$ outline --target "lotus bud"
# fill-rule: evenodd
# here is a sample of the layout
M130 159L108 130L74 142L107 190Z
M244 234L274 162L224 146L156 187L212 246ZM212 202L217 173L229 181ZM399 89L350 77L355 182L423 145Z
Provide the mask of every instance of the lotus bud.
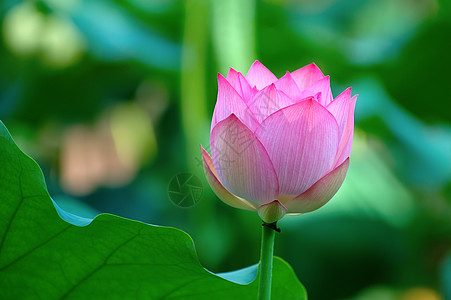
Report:
M305 213L313 211L323 206L333 197L343 183L348 169L353 137L354 123L354 110L357 96L351 97L351 87L333 99L329 76L325 76L315 64L311 64L278 78L257 60L251 67L246 76L231 68L226 77L218 73L218 95L211 124L210 143L211 155L201 146L204 171L208 182L215 193L225 203L236 208L257 211L261 219L267 223L276 222L287 213Z

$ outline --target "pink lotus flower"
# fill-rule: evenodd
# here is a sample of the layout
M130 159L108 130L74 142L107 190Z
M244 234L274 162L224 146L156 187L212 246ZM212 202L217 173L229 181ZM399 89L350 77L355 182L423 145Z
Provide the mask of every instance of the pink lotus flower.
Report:
M238 208L257 211L264 222L273 223L280 219L287 213L303 213L310 212L319 208L329 201L338 190L344 180L348 168L353 136L354 118L354 109L357 95L351 98L351 88L347 89L334 99L331 92L329 76L324 76L318 67L313 63L291 73L287 73L279 79L257 60L245 76L231 68L226 78L218 73L218 95L211 126L210 146L212 157L201 147L204 169L209 184L218 197L228 205Z

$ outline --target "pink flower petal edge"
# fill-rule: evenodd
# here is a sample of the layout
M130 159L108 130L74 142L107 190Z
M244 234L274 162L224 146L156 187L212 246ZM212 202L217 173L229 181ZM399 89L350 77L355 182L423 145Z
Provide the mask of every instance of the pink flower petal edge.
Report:
M236 196L229 192L222 184L218 178L216 172L214 168L212 159L210 156L202 146L200 146L202 154L203 168L208 182L210 186L219 199L228 205L236 208L254 211L257 209L253 204L246 200Z
M270 84L270 85L259 91L254 97L249 107L253 115L257 120L260 123L270 115L275 112L294 103L285 93L281 91L276 88L275 84Z
M344 129L343 136L341 139L336 156L334 165L336 166L341 164L346 158L350 156L352 148L353 137L354 127L354 112L356 101L358 94L351 98L349 107L349 111L347 117L346 125Z
M234 114L244 123L251 129L258 127L259 123L255 118L243 99L231 84L220 74L218 74L218 93L217 102L214 110L212 123L211 124L211 130L220 122L228 117L232 114ZM238 80L239 78L238 74L237 76Z
M241 84L239 80L239 76L240 72L237 71L232 68L230 68L228 73L226 77L226 79L230 84L238 93L242 98L243 96L242 91Z
M313 211L323 206L334 196L341 186L346 176L349 165L349 157L344 162L318 181L305 192L290 200L287 200L284 204L288 211L288 213L305 213Z
M234 194L258 205L262 204L277 198L279 186L277 176L272 163L266 150L260 141L256 137L252 131L247 127L233 114L216 125L211 132L210 141L210 145L213 163L218 176L225 188Z
M255 133L266 149L276 170L279 182L279 194L284 195L297 195L305 191L314 183L332 169L334 160L339 144L338 134L339 130L337 122L331 113L324 107L314 100L308 99L279 110L265 119Z
M286 74L274 83L278 90L282 91L284 93L289 97L290 97L293 103L298 101L301 100L301 93L296 83L293 78L289 72L286 72Z
M310 86L315 82L325 77L321 70L317 67L315 63L311 63L311 64L305 66L291 73L291 77L293 78L297 85L300 91L304 90Z
M249 70L245 78L247 78L246 79L250 85L252 87L256 86L258 90L260 90L269 85L277 81L277 77L269 70L262 64L257 60L252 64L252 65Z
M337 121L340 129L340 133L339 135L341 141L343 135L348 119L349 110L351 103L351 88L348 88L338 96L326 107L333 115Z
M300 96L301 99L311 96L313 96L319 93L320 93L320 95L318 101L320 103L324 106L327 106L332 100L332 95L330 85L330 76L326 76L313 83L312 85L305 89L301 91Z

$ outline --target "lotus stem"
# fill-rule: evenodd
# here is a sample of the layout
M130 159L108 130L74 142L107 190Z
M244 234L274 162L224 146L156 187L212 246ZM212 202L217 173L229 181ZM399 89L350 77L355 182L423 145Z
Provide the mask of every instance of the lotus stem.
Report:
M273 257L274 245L275 233L277 228L275 223L268 224L263 222L262 231L261 253L260 266L260 276L259 281L258 300L271 300L271 285L272 277Z

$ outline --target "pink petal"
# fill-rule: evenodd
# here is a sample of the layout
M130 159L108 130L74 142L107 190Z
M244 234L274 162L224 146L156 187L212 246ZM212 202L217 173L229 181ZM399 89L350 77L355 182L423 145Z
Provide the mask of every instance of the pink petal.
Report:
M343 134L337 152L335 160L334 166L340 165L344 160L350 156L352 148L353 135L354 129L354 112L356 101L358 95L356 95L350 99L349 111L347 115L347 119Z
M244 101L247 103L248 103L252 100L254 96L258 91L259 90L255 87L252 88L248 82L245 78L240 72L239 74L239 80L241 85L243 96Z
M213 161L215 169L222 184L231 192L236 195L259 205L276 199L278 194L278 180L272 163L265 149L261 143L251 131L233 114L216 125L212 130L210 140Z
M253 90L248 83L243 75L232 68L231 67L227 75L226 79L242 98L243 99L245 103L249 102L253 95Z
M255 86L260 90L272 83L276 82L277 81L277 77L262 64L258 61L256 60L252 65L246 76L246 80L248 81L251 87Z
M341 141L348 118L349 109L351 104L351 88L347 88L347 89L334 99L327 107L327 108L332 114L334 116L338 123L340 130L339 137Z
M215 170L213 164L213 162L209 154L205 151L203 147L201 146L203 165L205 175L210 186L214 192L218 197L221 200L228 205L237 208L249 210L256 210L256 208L253 204L246 200L238 197L229 192L221 183L218 178Z
M249 107L256 119L260 123L271 114L278 110L282 108L293 104L294 102L286 95L280 91L276 88L275 84L271 84L260 91L255 95L251 103L248 104Z
M345 178L349 165L349 157L343 163L319 180L306 191L291 200L284 203L289 213L305 213L313 211L321 207L329 201L334 196L341 186Z
M241 87L238 76L239 76L239 72L238 72L232 68L230 68L228 73L226 77L227 81L231 84L232 88L233 86L237 92L241 95Z
M339 130L337 122L330 112L313 99L308 99L282 109L276 112L265 119L255 133L266 149L276 170L279 181L279 195L296 195L304 192L315 182L332 169L333 163L338 146L338 134Z
M276 85L277 89L283 92L288 96L294 101L299 100L301 96L300 91L296 83L289 72L287 72L284 76L275 82L275 87Z
M315 82L325 77L324 75L318 67L313 63L312 63L297 70L291 73L292 78L293 78L297 85L300 91L302 91L311 85Z
M253 115L251 111L246 104L243 99L227 80L220 74L218 74L218 93L217 102L214 111L211 126L212 131L216 124L230 116L231 114L235 114L243 123L253 130L258 127L259 123Z
M315 82L304 90L301 90L301 94L300 98L302 99L308 97L313 96L319 93L321 93L318 99L318 102L322 104L324 106L328 105L332 100L332 95L330 85L330 78L331 77L327 76Z

